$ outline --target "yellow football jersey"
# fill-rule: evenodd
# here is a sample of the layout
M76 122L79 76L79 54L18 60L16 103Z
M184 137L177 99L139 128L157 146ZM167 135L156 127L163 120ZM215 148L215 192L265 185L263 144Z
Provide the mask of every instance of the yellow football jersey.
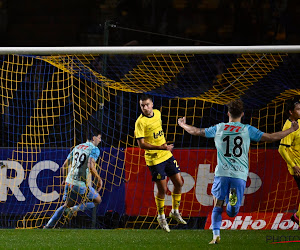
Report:
M300 128L292 133L291 133L282 139L281 140L280 145L284 146L286 151L288 154L290 158L296 165L300 167ZM291 121L288 119L285 123L283 128L283 132L291 127ZM293 167L295 167L287 163L289 172L293 175L294 174ZM300 125L300 120L298 120L298 124Z
M154 109L153 112L154 113L152 117L148 117L141 114L136 121L135 126L135 136L137 139L144 138L145 142L155 146L160 146L166 143L162 126L161 114L159 110ZM145 150L145 158L147 166L151 166L159 164L169 159L172 155L171 151L163 150Z

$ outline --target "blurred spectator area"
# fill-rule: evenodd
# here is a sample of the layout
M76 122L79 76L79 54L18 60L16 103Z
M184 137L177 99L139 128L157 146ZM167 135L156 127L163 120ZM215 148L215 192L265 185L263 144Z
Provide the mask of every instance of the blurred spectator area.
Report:
M209 45L205 41L219 44L232 45L247 45L272 44L276 43L283 44L298 44L300 39L298 35L297 27L300 23L298 16L300 11L300 6L296 0L189 0L126 0L116 1L104 0L100 6L99 12L99 16L102 16L102 23L107 19L116 21L121 26L169 35L173 35L192 39L198 42L192 44L201 45ZM131 40L138 40L139 44L146 45L151 41L155 45L159 44L166 45L180 45L184 44L191 45L188 41L184 42L182 40L170 39L120 30L111 41L111 43L121 42L125 44Z
M7 30L8 14L8 0L0 0L0 34L5 34L5 33ZM2 43L1 41L0 44Z
M2 43L12 46L62 46L87 45L94 46L103 44L103 27L106 20L110 20L119 26L123 27L192 39L193 41L153 35L116 28L110 28L109 45L122 45L127 44L134 40L140 45L210 45L206 42L228 45L291 44L299 44L300 40L298 33L300 6L296 0L157 0L88 0L84 1L68 0L61 1L57 0L47 1L29 0L25 1L17 0L12 1L0 0L1 33L5 35Z
M53 0L49 1L37 0L15 0L13 1L8 1L8 17L7 34L6 42L11 46L65 46L80 45L80 34L88 29L93 24L96 13L92 13L95 9L96 1L92 0L79 1L73 0Z

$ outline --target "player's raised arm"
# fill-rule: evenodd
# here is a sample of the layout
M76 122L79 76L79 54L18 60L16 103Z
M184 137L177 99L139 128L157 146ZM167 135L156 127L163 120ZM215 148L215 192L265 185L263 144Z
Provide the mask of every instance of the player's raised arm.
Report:
M141 149L156 150L165 150L172 151L172 150L174 146L173 144L165 144L158 146L152 145L146 142L145 142L144 138L139 138L138 140L137 138L138 145Z
M291 128L288 129L284 131L281 131L273 133L264 133L262 136L260 141L264 141L273 142L281 139L293 132L297 130L299 127L298 123L295 121L293 121L292 124Z
M178 121L178 125L181 127L190 134L193 135L197 136L201 136L205 137L205 129L203 128L198 128L194 126L190 125L189 126L186 122L186 117L182 117L184 118L179 118Z

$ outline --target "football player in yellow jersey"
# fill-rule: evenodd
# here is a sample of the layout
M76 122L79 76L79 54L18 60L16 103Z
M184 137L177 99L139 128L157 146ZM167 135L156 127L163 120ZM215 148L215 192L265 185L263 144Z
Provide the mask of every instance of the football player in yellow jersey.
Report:
M152 179L156 184L158 191L155 197L155 200L158 212L158 217L157 219L161 228L167 232L170 232L170 230L165 217L164 210L165 195L167 191L167 185L166 176L168 176L172 182L174 186L172 194L172 209L169 215L172 219L174 219L181 224L187 224L182 218L179 212L179 207L181 199L181 190L183 183L178 164L171 152L174 146L166 143L162 126L161 114L159 110L153 109L153 102L151 97L147 95L141 95L139 102L142 113L135 122L135 134L139 147L145 150L145 161L152 175Z
M279 152L285 161L286 161L289 173L293 176L298 186L299 191L300 189L300 128L287 136L281 140L279 148ZM292 121L297 121L300 125L300 95L289 102L287 107L287 111L289 118L284 124L283 131L289 129L291 126ZM292 215L291 220L299 224L300 210L300 205L299 203L298 211Z

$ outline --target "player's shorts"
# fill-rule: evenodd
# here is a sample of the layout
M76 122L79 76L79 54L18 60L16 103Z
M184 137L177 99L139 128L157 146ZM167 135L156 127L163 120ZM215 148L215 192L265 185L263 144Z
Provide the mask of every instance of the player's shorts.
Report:
M93 187L89 186L88 188L86 187L81 187L67 183L66 183L63 197L63 201L65 201L68 199L75 202L80 203L82 199L86 199L92 200L96 199L99 194L96 191Z
M219 200L225 200L226 203L228 203L230 188L234 188L236 189L237 197L237 204L234 206L240 206L241 204L245 189L246 185L246 181L238 178L227 177L221 176L215 176L211 192L212 192L213 196L215 197Z
M299 177L295 175L293 176L297 184L299 191L300 189L300 177Z
M163 180L168 176L169 177L181 172L178 164L175 158L172 156L167 160L159 164L151 166L148 166L152 176L152 181L156 181Z

